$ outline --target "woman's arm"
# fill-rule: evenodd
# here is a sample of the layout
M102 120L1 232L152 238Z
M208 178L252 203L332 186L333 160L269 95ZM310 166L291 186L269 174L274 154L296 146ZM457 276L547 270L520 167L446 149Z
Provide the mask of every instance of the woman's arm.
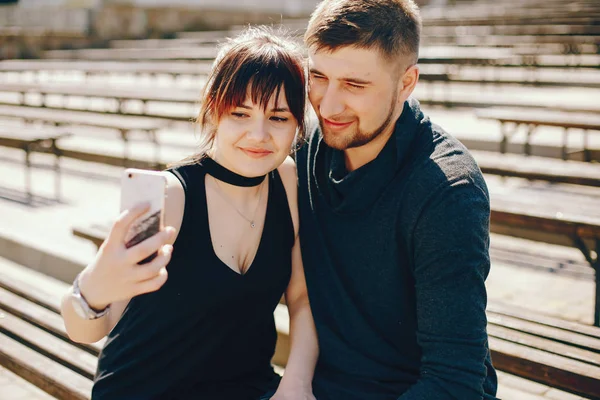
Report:
M318 356L318 345L316 332L308 298L300 247L298 206L297 205L297 180L295 163L289 157L279 169L287 194L296 236L295 243L292 250L292 275L285 296L290 318L290 330L291 348L285 372L277 392L271 399L314 399L312 392L312 380Z
M110 311L103 317L93 320L84 319L76 313L72 302L73 288L71 286L62 298L61 311L68 335L74 341L84 343L94 343L106 336L117 323L131 298L144 293L158 290L167 280L166 266L170 260L172 247L177 235L176 231L181 225L185 197L183 188L177 179L171 173L166 173L168 185L165 206L165 226L169 227L150 238L128 249L125 248L125 236L131 223L140 215L144 213L147 207L137 207L123 212L114 224L107 238L100 248L94 260L83 270L78 279L81 294L93 309L101 310L110 305ZM157 251L160 255L151 262L142 266L136 263Z

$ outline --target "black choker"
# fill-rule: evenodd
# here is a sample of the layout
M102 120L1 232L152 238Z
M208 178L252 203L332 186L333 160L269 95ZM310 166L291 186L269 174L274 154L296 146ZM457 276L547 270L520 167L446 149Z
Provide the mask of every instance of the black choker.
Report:
M209 157L202 158L201 164L205 167L208 174L221 181L235 186L246 187L252 187L260 185L264 180L266 175L255 177L248 177L240 175L224 167Z

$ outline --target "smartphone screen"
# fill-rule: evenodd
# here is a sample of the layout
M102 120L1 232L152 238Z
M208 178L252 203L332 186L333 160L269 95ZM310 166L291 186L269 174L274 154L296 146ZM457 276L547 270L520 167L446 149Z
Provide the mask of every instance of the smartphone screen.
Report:
M127 210L141 203L149 203L150 207L148 211L134 221L130 227L125 239L125 246L129 248L158 233L162 228L163 224L166 178L160 172L135 169L126 169L122 175L121 196L121 211ZM150 262L157 256L157 252L137 263L142 264Z

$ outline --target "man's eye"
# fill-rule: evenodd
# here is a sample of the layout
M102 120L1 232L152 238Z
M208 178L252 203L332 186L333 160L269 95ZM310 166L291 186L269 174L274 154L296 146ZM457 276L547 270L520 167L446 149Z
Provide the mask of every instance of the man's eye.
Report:
M282 117L278 117L274 116L270 118L272 119L270 120L277 122L287 122L288 120L288 118Z
M348 83L349 86L355 89L365 89L365 86L351 83Z
M313 74L312 77L314 79L320 80L324 80L325 78L324 76L320 75Z
M242 118L247 117L247 114L239 112L232 112L231 115L237 118Z

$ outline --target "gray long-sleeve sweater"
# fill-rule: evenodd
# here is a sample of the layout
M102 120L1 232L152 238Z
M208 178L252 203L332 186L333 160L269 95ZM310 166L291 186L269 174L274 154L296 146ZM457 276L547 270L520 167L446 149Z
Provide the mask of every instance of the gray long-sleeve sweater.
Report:
M495 399L497 380L490 358L487 340L485 311L487 299L484 283L489 271L489 199L486 185L478 167L463 145L423 115L416 100L407 101L390 140L375 160L351 173L345 171L342 153L326 146L318 129L297 154L302 251L309 295L320 344L320 355L313 384L317 400L466 400Z

